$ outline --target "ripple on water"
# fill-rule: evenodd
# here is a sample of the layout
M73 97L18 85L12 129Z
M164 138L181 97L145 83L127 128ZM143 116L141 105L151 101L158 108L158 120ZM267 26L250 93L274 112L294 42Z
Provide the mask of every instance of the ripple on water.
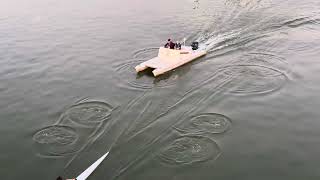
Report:
M181 133L188 134L193 133L191 134L211 133L217 134L218 133L223 133L228 130L231 126L231 119L221 114L213 113L204 113L191 117L191 119L190 120L185 122L181 125L177 127L174 128Z
M107 123L104 123L111 117L111 113L114 107L104 102L96 101L88 101L86 102L82 102L72 106L65 111L55 125L49 126L45 128L40 130L34 134L33 139L36 143L37 150L41 156L50 157L64 157L67 155L73 154L82 150L86 146L91 144L102 134L105 129Z
M55 125L51 126L50 126L43 129L34 134L33 139L36 142L42 144L51 144L62 145L62 146L70 144L76 141L78 137L77 132L76 134L75 130L70 127L66 126Z
M264 66L256 65L249 65L246 64L242 65L234 65L226 66L222 68L224 74L228 76L232 76L232 80L229 93L241 95L261 94L273 92L280 89L288 80L288 77L282 72L276 69Z
M92 101L90 102L83 102L72 106L68 109L67 109L63 115L64 119L66 117L75 122L83 124L90 123L98 123L109 119L113 108L112 106L106 103L98 101Z
M206 137L200 136L184 136L175 140L167 146L165 146L157 156L162 164L169 166L174 166L189 165L194 163L203 162L215 159L219 156L221 152L219 146L212 140Z
M273 69L277 69L277 71L279 71L289 73L291 72L291 68L290 64L286 61L286 59L268 52L250 52L250 53L243 55L238 61L240 65L242 64L255 65L267 67L272 67Z
M70 153L73 153L72 145L77 141L79 137L77 133L74 128L67 126L57 125L53 125L44 128L40 130L33 135L33 139L37 144L41 155L44 155L50 157L59 156L63 156Z
M133 58L138 59L150 59L157 56L159 48L160 47L149 47L151 48L146 48L138 50L133 53Z
M146 61L145 59L134 59L115 66L116 72L120 75L118 76L121 81L125 81L124 85L126 88L140 90L146 90L151 89L154 87L166 87L171 86L177 83L177 82L188 68L190 67L188 66L184 66L178 69L169 72L164 74L157 77L154 77L150 68L142 72L138 73L137 74L134 68L139 64Z

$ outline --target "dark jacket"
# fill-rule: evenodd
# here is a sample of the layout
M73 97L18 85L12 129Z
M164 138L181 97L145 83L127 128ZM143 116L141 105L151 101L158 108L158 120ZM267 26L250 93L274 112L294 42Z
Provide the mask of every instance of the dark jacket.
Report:
M175 47L175 43L174 43L170 41L169 44L170 49L174 49Z

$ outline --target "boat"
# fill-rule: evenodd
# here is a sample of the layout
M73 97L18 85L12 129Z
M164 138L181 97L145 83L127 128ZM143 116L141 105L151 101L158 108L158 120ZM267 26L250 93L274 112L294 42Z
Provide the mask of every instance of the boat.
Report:
M198 49L198 42L193 42L191 46L181 46L181 49L171 49L163 47L159 48L158 56L151 59L140 64L135 67L136 72L140 72L150 68L154 69L152 72L155 77L165 73L185 64L198 58L202 56L206 55L207 51Z

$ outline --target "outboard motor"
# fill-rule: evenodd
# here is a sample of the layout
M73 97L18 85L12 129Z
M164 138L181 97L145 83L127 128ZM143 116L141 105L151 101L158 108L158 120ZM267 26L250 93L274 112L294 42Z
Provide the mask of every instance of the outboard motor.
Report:
M197 50L199 47L199 43L197 42L192 42L191 46L192 48L192 50Z

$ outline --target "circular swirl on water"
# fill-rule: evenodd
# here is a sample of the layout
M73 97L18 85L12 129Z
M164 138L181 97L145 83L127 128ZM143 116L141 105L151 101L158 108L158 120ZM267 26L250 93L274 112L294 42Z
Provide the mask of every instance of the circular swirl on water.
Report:
M63 115L63 117L66 117L75 122L82 123L96 123L104 121L110 118L111 112L113 108L112 106L106 103L97 101L92 101L90 102L85 102L74 105L67 109Z
M157 56L159 48L160 47L149 47L151 48L146 48L138 50L133 53L133 58L138 59L145 59L149 58L150 59Z
M280 89L288 80L288 78L285 74L278 70L269 67L257 65L229 65L231 66L226 66L222 68L224 74L228 76L232 76L231 89L229 92L233 94L245 95L256 94L260 94L273 92Z
M216 134L219 133L223 133L229 129L231 125L231 119L225 116L225 115L214 113L204 113L191 117L190 121L188 121L184 123L178 127L175 127L176 130L182 133L188 134L189 133L197 134L206 133L212 133Z
M280 57L274 54L269 53L265 52L261 53L262 52L251 52L249 53L244 55L238 60L239 64L239 65L246 64L251 65L255 65L267 67L271 67L275 68L279 71L289 73L291 72L290 64L285 60L285 58Z
M154 87L167 87L176 84L176 83L184 73L184 72L188 70L189 68L187 65L166 73L157 77L154 77L150 68L144 71L137 73L136 72L134 68L139 64L146 61L145 59L134 59L136 60L131 60L115 66L116 71L119 75L119 79L121 79L121 81L126 81L127 84L124 86L128 86L128 88L132 88L140 90L144 90L151 89Z
M70 127L67 126L53 125L54 126L50 126L43 129L34 134L33 139L36 142L40 144L53 144L61 146L65 146L66 145L71 144L77 140L78 136L74 129Z
M37 150L41 156L50 157L57 157L61 156L62 157L68 154L75 153L77 150L74 149L74 145L75 145L79 138L79 136L77 132L76 132L74 128L67 126L57 125L53 125L44 128L40 130L36 133L33 135L33 139L37 144Z
M159 161L165 165L171 166L188 165L199 162L204 162L210 160L215 159L219 156L221 152L219 146L212 140L206 137L200 136L184 136L177 139L162 149L158 155Z

